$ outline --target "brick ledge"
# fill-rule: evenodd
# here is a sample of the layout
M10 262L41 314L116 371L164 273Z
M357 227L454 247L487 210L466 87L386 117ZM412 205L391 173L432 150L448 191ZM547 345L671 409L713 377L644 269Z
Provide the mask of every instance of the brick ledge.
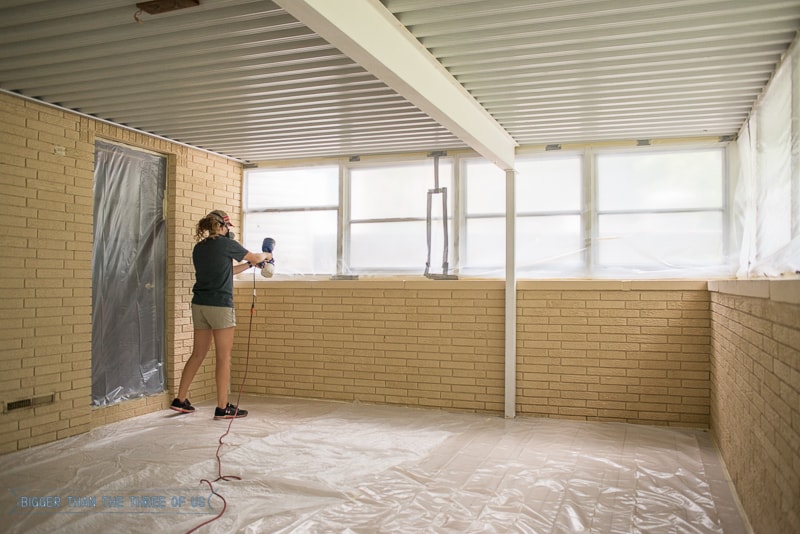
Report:
M777 302L793 304L800 304L800 277L793 277L784 279L758 279L736 280L717 280L708 282L708 291L739 296L767 299Z

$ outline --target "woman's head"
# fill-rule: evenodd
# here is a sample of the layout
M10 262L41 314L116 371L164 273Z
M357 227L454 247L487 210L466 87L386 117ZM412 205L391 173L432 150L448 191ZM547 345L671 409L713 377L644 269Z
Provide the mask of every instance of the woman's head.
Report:
M227 235L232 238L233 234L228 229L233 226L228 215L223 210L213 210L198 222L196 226L196 240L199 241L207 237L216 237L222 235Z

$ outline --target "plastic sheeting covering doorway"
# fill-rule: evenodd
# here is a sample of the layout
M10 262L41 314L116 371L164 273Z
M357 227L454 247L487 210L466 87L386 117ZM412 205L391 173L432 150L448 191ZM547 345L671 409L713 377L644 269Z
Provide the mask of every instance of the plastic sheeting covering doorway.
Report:
M601 423L540 419L512 419L407 408L285 399L246 398L241 402L251 415L234 421L221 452L223 474L242 478L214 484L228 503L222 518L198 530L205 533L550 533L583 532L622 533L747 533L717 453L706 431L614 423ZM203 403L194 414L179 415L167 410L102 427L83 435L0 457L0 468L7 489L0 498L7 533L70 532L186 532L218 514L223 503L198 481L217 476L216 447L229 422L212 420L213 403Z
M163 211L163 202L166 183L166 157L119 145L97 141L95 147L94 192L94 237L92 269L92 405L103 405L164 391L164 307L166 248L166 227Z

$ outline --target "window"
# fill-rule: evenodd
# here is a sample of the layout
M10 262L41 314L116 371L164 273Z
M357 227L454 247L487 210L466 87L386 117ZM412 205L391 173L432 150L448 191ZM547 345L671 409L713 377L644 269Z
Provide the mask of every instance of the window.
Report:
M551 155L522 159L517 162L516 193L516 261L518 275L522 277L581 275L584 268L584 238L582 216L582 156L576 155Z
M515 185L517 218L516 223L516 261L518 274L522 276L562 276L580 271L583 265L583 238L581 214L582 200L582 164L580 155L554 156L549 155L517 159ZM502 276L505 262L505 173L494 165L476 159L465 162L465 250L460 272L469 274Z
M259 251L264 237L276 238L278 272L285 275L332 274L419 274L425 272L430 231L430 273L440 274L447 245L448 274L502 278L505 274L506 217L505 172L481 158L456 156L439 159L439 186L447 190L447 241L444 237L443 193L431 194L431 225L427 224L428 193L435 188L434 158L383 163L353 162L325 166L247 170L245 196L245 247ZM732 273L727 256L726 147L718 146L687 150L658 150L648 146L627 151L616 150L537 153L519 156L516 162L515 195L516 266L518 278L655 275L679 276Z
M427 205L428 191L435 186L434 161L430 159L424 162L351 168L349 173L350 207L349 220L346 233L349 237L347 261L347 267L354 272L424 272L427 254ZM441 272L441 263L443 259L444 235L442 224L442 194L434 194L432 198L431 255L431 272ZM448 160L439 160L439 185L448 189L448 262L453 262L452 229L453 191L452 184L452 163Z
M601 154L597 156L597 212L595 248L598 269L619 268L647 271L671 270L720 265L724 263L725 253L724 218L724 150L715 148L706 150Z
M504 277L505 259L505 215L506 211L505 184L505 173L495 165L480 159L469 159L464 164L465 226L464 230L463 251L459 272L465 274Z
M325 166L272 170L251 170L246 173L245 195L244 246L250 250L260 251L264 237L271 237L276 240L275 257L279 272L283 274L332 274L336 273L337 251L337 234L339 207L339 166Z

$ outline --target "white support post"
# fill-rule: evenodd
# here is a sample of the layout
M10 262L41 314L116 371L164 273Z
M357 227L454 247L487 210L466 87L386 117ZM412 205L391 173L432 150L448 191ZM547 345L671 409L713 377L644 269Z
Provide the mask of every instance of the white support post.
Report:
M514 418L516 414L516 331L517 323L516 319L517 307L515 254L515 222L516 217L515 196L515 180L516 172L508 169L505 174L506 202L506 266L505 289L505 418Z

